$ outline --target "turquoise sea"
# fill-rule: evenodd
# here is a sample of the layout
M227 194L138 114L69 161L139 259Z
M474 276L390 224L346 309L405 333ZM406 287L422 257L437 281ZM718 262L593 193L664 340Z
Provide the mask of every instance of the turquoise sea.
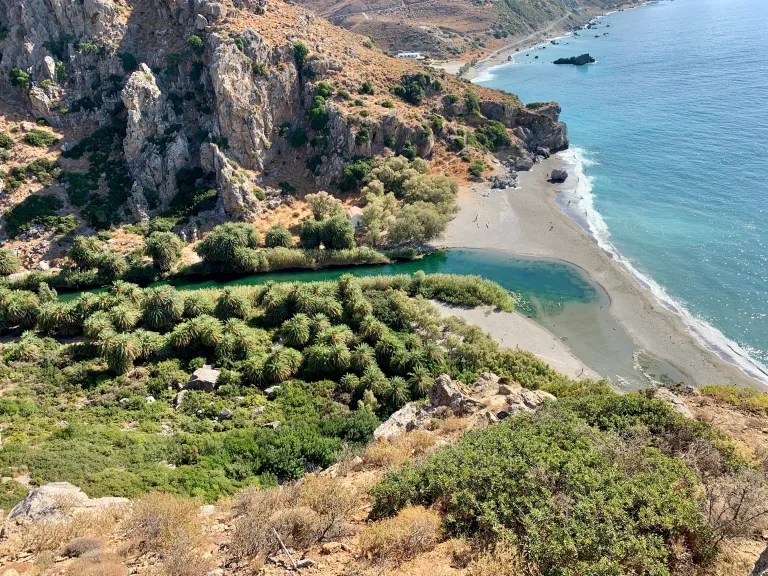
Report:
M596 237L602 246L625 260L640 281L651 287L666 305L680 313L692 330L711 348L725 357L736 358L748 372L759 374L768 362L768 8L767 0L676 0L658 2L604 16L595 28L516 55L513 62L484 72L477 82L518 94L524 102L557 100L563 108L562 118L568 125L572 148L562 155L573 169L560 205ZM584 67L553 65L553 59L589 52L598 62Z

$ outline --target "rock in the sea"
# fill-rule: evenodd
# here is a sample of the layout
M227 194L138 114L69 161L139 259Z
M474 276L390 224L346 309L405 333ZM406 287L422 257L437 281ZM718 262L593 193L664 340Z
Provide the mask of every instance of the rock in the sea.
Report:
M554 169L551 173L550 178L552 182L563 182L567 179L568 175L567 171L562 169Z
M220 374L220 370L215 369L210 365L204 365L203 367L196 370L191 376L187 384L186 388L196 390L200 390L208 392L212 392L215 388Z
M565 58L560 58L554 61L553 64L564 65L575 65L580 66L591 63L594 63L596 60L587 53L575 57Z
M107 497L91 499L79 488L67 482L53 482L40 487L33 490L9 512L8 518L31 522L48 522L52 523L62 521L67 517L79 512L91 510L97 510L116 505L126 504L130 501L125 498Z

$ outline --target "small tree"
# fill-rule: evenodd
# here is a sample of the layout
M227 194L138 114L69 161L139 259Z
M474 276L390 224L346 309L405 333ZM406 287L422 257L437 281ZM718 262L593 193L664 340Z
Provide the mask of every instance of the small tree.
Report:
M200 37L196 35L192 35L186 41L187 45L193 52L197 54L201 54L204 50L204 45Z
M341 201L324 191L313 194L308 194L305 198L311 209L316 220L322 220L330 217L339 215L344 216L346 213L343 205Z
M291 233L284 227L276 223L266 234L265 239L265 246L270 248L281 247L289 248L293 246L293 239Z
M145 253L152 258L155 267L164 272L170 271L181 256L183 248L183 244L180 238L175 234L171 232L153 232L145 242Z
M293 45L294 57L296 65L299 70L303 69L307 62L307 57L309 53L309 48L302 42L297 42Z

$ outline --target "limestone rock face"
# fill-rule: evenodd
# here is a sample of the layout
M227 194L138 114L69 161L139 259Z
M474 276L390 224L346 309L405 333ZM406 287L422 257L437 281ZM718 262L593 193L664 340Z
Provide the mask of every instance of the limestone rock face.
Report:
M53 523L62 521L67 517L81 511L96 510L116 505L126 504L130 501L125 498L108 497L91 499L79 488L67 482L53 482L40 487L33 490L18 504L9 513L8 518L29 522L46 522Z
M249 220L262 213L263 209L261 201L256 197L253 191L254 186L243 173L236 169L216 144L204 143L201 147L201 155L203 167L215 173L217 187L219 195L216 209L219 219L232 219Z
M136 208L142 206L141 198L143 194L136 184L142 188L158 192L161 204L159 209L165 209L177 192L176 175L180 169L190 164L191 160L186 139L179 133L166 134L167 129L174 124L176 118L171 106L165 100L150 68L145 64L141 64L138 70L131 74L121 94L122 101L128 112L126 136L123 142L124 153L130 172L136 183L132 195Z
M541 391L528 390L516 383L501 382L499 377L492 373L483 373L471 388L450 378L447 374L438 376L428 394L428 403L424 404L412 402L405 405L374 431L374 439L387 439L409 431L426 428L434 418L450 413L470 420L471 426L480 427L495 423L522 411L533 411L547 401L557 400L551 394Z
M242 33L243 51L239 50L230 40L212 33L209 43L212 55L209 70L215 98L216 114L220 136L226 138L229 146L227 153L242 167L262 170L271 147L270 140L274 127L292 118L299 105L298 98L300 93L295 66L270 67L267 77L255 75L252 70L254 62L270 63L274 60L282 57L265 44L259 34L249 29Z
M558 121L559 115L559 106L545 109L545 114L536 109L535 111L502 102L492 101L480 101L480 112L489 119L499 121L507 127L514 129L519 127L521 131L515 130L516 135L525 141L528 150L533 151L540 147L546 147L553 153L568 147L568 137L566 124Z

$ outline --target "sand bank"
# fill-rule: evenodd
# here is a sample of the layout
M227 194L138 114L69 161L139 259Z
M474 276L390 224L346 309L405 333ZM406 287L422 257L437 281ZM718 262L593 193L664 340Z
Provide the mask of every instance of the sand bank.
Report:
M535 322L516 312L494 311L486 307L468 308L451 306L438 302L433 302L443 316L454 316L464 319L470 324L478 325L504 348L519 348L532 353L561 373L576 379L592 378L599 379L599 375L583 363L561 341Z
M591 280L602 287L609 297L608 313L631 338L636 348L635 357L649 358L651 362L674 367L675 372L666 374L673 380L681 379L698 386L713 383L765 387L761 383L707 349L687 329L681 318L663 306L651 291L640 285L625 266L605 251L575 222L565 215L555 201L560 185L549 183L546 178L552 169L561 167L562 161L555 156L518 175L521 188L505 191L491 190L486 183L479 183L462 189L459 194L460 212L448 227L440 247L460 247L499 250L510 254L562 260L581 268ZM485 324L479 315L475 323L489 332L492 328L491 323Z

